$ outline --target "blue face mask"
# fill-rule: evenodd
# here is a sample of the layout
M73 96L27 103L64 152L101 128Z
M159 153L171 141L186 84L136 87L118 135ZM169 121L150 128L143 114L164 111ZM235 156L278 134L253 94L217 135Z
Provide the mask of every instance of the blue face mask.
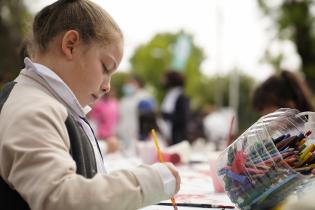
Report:
M125 84L124 86L123 84L122 91L125 96L129 96L133 95L136 91L136 89L134 85L130 84Z

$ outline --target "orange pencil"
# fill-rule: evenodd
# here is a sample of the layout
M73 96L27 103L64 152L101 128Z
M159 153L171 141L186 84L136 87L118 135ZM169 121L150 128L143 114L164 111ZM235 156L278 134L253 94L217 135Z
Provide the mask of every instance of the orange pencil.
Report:
M160 148L159 146L157 137L154 129L152 129L152 134L155 144L157 150L158 158L159 156L159 160L162 164L164 161L164 159L161 153ZM176 202L174 197L171 198L171 199L174 210L178 210L177 205L176 207Z

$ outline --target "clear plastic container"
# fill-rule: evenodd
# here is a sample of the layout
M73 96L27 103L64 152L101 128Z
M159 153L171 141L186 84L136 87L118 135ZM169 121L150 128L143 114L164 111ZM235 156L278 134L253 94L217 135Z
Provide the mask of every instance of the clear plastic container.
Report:
M217 173L221 182L225 190L232 202L242 209L269 209L274 207L291 193L293 192L307 180L309 176L304 174L310 174L310 170L303 171L305 163L301 157L304 150L302 144L307 136L305 134L304 125L307 120L304 116L297 116L298 111L291 109L279 109L279 110L261 118L247 130L219 156L217 163ZM293 161L295 156L299 157Z

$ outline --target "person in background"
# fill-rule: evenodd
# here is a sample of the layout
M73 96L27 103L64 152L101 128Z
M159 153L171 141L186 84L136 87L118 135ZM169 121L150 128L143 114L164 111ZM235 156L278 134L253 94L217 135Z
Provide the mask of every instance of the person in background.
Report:
M120 115L118 125L118 137L120 138L127 148L132 146L133 142L139 139L139 112L138 108L140 101L145 100L154 100L153 98L145 88L145 83L142 78L136 75L131 75L126 81L122 87L122 91L124 95L121 99L119 105L119 111Z
M293 73L289 71L284 70L278 75L274 75L270 77L256 88L253 93L252 100L252 105L253 109L261 115L265 115L274 111L280 108L292 108L297 109L302 112L305 111L315 111L310 101L312 96L310 91L304 82L298 76Z
M99 141L100 145L103 145L103 149L104 153L112 153L118 150L120 146L118 138L116 136L116 132L119 114L119 105L117 100L115 96L115 92L116 91L112 90L108 93L103 95L101 99L97 100L93 107L91 112L89 113L89 117L91 121L95 124L96 136Z
M162 102L161 109L161 114L163 119L164 125L161 126L161 130L163 134L168 140L169 144L172 145L180 142L184 140L187 140L188 124L190 113L189 99L184 93L185 78L184 75L177 71L169 70L163 76L161 81L162 85L166 90L166 94Z
M157 124L157 110L156 106L155 101L154 101L150 99L147 99L140 101L138 105L138 110L139 130L139 135L138 139L141 141L145 141L149 139L149 137L151 134L152 129L156 129L154 130L159 133L160 132L159 128Z
M170 164L143 165L130 170L121 170L108 174L102 159L102 155L92 130L86 118L86 107L92 104L110 89L110 80L113 73L117 70L123 55L123 35L118 25L106 11L96 4L88 0L59 0L41 10L35 17L33 25L33 40L31 46L31 58L25 58L25 67L14 81L7 83L0 94L0 210L24 210L28 209L37 210L84 210L88 209L121 210L134 210L170 198L179 190L180 178L174 166Z
M215 150L218 151L223 150L226 146L230 144L231 139L230 139L229 135L233 135L232 136L236 133L237 123L235 123L235 118L236 114L234 110L230 107L224 107L218 108L214 105L209 105L208 107L208 111L209 111L208 115L204 117L203 122L204 127L206 136L207 137L207 141L213 143L215 147ZM233 123L232 125L230 124Z

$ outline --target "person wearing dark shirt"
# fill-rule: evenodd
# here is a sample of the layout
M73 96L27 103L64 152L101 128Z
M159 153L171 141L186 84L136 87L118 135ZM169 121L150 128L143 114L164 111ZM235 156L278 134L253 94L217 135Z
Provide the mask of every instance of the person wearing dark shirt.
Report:
M162 79L162 84L167 91L162 103L161 110L162 117L165 123L163 135L167 137L170 145L175 144L187 139L187 134L189 117L190 115L189 98L185 95L184 91L185 77L179 72L170 70L166 72Z

